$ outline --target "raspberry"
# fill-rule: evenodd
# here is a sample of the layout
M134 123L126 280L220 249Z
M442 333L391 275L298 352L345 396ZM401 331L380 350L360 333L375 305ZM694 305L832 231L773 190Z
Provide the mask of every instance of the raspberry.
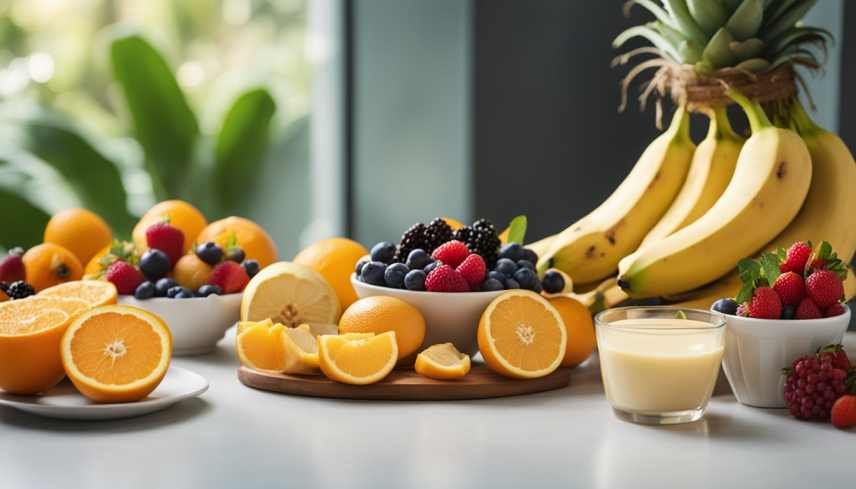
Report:
M116 286L117 292L122 295L133 295L136 289L145 279L142 273L135 266L123 261L116 261L107 268L105 275L106 280L112 283Z
M787 376L784 389L784 397L786 406L794 417L805 420L825 420L830 418L832 408L837 399L847 392L847 383L848 371L835 365L836 352L828 351L822 351L816 354L803 356L794 361L791 368L786 370Z
M797 241L787 250L786 259L779 267L781 272L786 272L790 271L802 275L806 264L812 252L812 248L810 244L802 241Z
M483 258L480 255L472 253L455 269L465 278L471 288L474 289L484 281L487 267Z
M800 303L797 307L795 315L795 319L816 319L822 317L821 310L817 306L810 298L806 297Z
M774 284L773 288L779 296L783 305L798 305L805 296L805 286L804 281L801 275L792 271L789 271L779 275Z
M242 291L249 281L249 277L244 268L238 263L231 261L225 261L215 266L208 281L208 285L214 285L220 288L223 293L227 294L236 293Z
M844 313L845 309L841 303L836 302L827 308L823 311L823 317L832 317L840 315Z
M819 308L824 309L839 301L843 296L844 292L843 283L838 274L830 270L819 270L812 273L806 280L806 288L807 294Z
M830 354L832 358L832 362L834 367L849 371L851 367L851 364L846 352L841 344L832 344L824 347L819 350L819 353L823 353Z
M425 281L426 290L433 292L468 292L470 289L466 280L462 274L448 265L444 264L437 267L429 273Z
M464 261L470 253L469 249L465 243L456 240L452 240L441 245L432 253L432 257L436 260L438 260L451 267L456 267Z
M779 319L781 315L782 304L778 294L772 288L766 287L760 287L755 290L748 307L750 317L764 319Z
M856 395L843 395L833 405L831 412L831 422L836 428L843 429L847 429L856 425Z
M163 251L169 258L172 266L174 266L184 253L184 235L182 231L177 228L170 225L166 222L161 222L149 226L146 230L146 240L149 248L157 249Z

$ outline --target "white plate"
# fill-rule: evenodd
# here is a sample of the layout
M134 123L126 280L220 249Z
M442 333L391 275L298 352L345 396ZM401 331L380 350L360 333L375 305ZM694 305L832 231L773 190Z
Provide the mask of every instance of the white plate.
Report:
M68 380L64 381L42 396L24 396L8 394L0 391L0 404L30 413L51 418L85 420L103 420L133 417L151 413L164 409L182 400L200 395L208 389L209 385L208 381L200 375L181 367L171 366L160 385L146 398L138 402L111 404L97 404L90 401L80 394Z

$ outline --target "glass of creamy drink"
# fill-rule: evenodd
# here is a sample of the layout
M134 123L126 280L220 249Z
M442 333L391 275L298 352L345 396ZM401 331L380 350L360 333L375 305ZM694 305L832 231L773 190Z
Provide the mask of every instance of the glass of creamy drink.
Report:
M609 309L598 314L595 319L601 372L607 399L619 418L637 423L658 425L692 422L702 418L717 379L724 348L724 333L725 317L715 312L662 306L658 307L629 307Z

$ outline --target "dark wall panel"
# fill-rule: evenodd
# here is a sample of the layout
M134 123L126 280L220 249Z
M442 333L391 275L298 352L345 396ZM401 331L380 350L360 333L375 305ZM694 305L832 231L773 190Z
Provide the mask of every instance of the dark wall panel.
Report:
M842 61L841 65L842 73L841 93L839 109L840 123L840 135L851 150L856 152L856 2L847 0L844 4L844 35L842 41Z

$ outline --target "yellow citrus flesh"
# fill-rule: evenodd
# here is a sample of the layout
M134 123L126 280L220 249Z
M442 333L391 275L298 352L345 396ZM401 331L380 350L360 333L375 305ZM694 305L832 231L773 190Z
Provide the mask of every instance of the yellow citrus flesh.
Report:
M331 380L354 385L364 385L378 382L386 377L396 365L398 357L398 350L394 331L390 331L377 335L369 336L362 334L325 335L318 337L319 355L319 362L321 370Z
M257 324L247 328L236 337L236 350L239 360L243 365L256 370L270 372L282 372L285 367L285 350L282 341L284 326L280 324L268 326L264 324Z
M425 335L426 327L424 318L417 308L397 298L386 296L374 296L361 299L352 304L342 315L339 322L339 333L373 333L378 334L394 330L398 347L399 359L404 359L416 353L422 344Z
M507 292L493 300L483 313L479 323L477 338L480 350L487 366L496 372L511 378L536 378L550 374L560 366L566 352L567 333L560 314L547 300L531 291L514 290Z
M587 360L594 350L596 343L595 330L591 314L588 308L577 300L562 296L547 299L556 309L562 318L567 332L567 343L564 357L561 366L566 367L574 367Z
M448 380L460 378L464 376L470 371L471 365L470 357L458 351L452 343L445 343L431 346L418 354L414 367L416 372L426 377L442 380Z
M115 304L117 300L117 291L115 286L110 282L99 280L82 280L63 283L46 289L40 292L37 296L44 297L56 297L78 299L85 301L92 307L96 307L104 305Z
M306 323L312 325L337 323L340 311L337 295L333 289L320 274L308 267L288 262L279 262L266 267L250 280L243 293L241 308L241 321L258 321L270 318L274 323L280 323L288 327L294 327Z
M283 330L282 340L285 350L285 364L284 373L295 374L318 374L319 365L318 344L315 336L310 330L308 325L302 325L295 328L287 328Z
M60 342L71 321L70 315L63 310L48 308L37 308L27 313L24 309L17 311L16 317L10 318L4 314L0 321L0 389L11 393L29 395L46 391L58 383L65 375L59 353ZM10 301L0 305L12 305L24 301Z
M172 337L167 325L157 316L142 309L120 305L110 305L92 309L75 318L63 337L60 350L63 364L68 376L80 392L91 400L104 403L129 402L143 399L159 385L166 373L171 359Z
M350 281L350 277L359 259L369 253L367 249L355 241L344 238L331 238L319 241L304 249L295 256L293 262L311 267L323 276L335 290L339 299L341 307L345 309L358 299Z
M208 224L203 214L189 203L178 200L170 200L160 202L147 211L136 225L132 231L133 240L140 250L146 250L148 246L145 233L149 226L167 219L171 225L181 230L184 236L184 251L189 252L200 233Z

